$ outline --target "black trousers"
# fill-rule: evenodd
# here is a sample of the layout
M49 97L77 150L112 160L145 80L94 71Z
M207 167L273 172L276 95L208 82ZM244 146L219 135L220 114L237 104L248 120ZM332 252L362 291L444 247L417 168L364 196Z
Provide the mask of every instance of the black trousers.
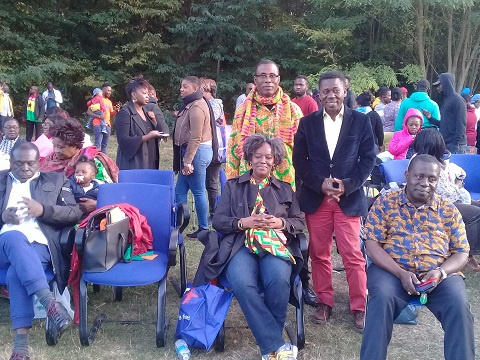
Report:
M42 122L36 122L27 120L26 123L26 141L30 142L32 139L33 134L35 128L35 141L42 133Z
M216 163L211 162L209 166L207 167L206 172L206 188L208 196L209 210L210 216L213 216L216 208L216 203L217 197L220 193L220 181L219 176L221 167L221 163L214 162Z

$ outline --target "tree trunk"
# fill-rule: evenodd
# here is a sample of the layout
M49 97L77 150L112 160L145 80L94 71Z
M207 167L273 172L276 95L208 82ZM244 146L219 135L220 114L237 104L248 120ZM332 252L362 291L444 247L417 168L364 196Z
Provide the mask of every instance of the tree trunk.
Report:
M447 42L447 68L448 72L452 72L453 63L452 56L452 47L453 27L453 10L449 10L447 15L446 17L448 29Z
M417 46L419 65L423 70L425 77L427 72L425 58L425 29L424 20L425 22L424 5L423 0L417 0L414 4L416 19Z

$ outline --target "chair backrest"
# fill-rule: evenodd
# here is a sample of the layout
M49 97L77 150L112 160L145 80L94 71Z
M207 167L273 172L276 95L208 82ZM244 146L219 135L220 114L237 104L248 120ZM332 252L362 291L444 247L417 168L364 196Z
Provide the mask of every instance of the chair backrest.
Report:
M450 162L455 164L459 166L464 169L466 173L465 184L465 189L469 191L469 192L480 193L480 155L474 154L452 154L450 158Z
M380 171L384 174L385 178L387 184L393 182L400 184L402 184L406 182L405 176L405 172L408 167L409 160L390 160L392 161L387 161L381 164L380 165Z
M152 229L153 237L153 249L168 255L170 235L172 228L172 214L170 204L170 197L169 186L161 185L138 183L114 183L112 184L103 184L99 189L97 203L97 208L118 203L127 203L139 209L140 213L146 217L148 223Z
M172 189L172 203L176 202L175 201L174 184L174 172L170 170L139 169L133 170L119 170L119 183L141 183L163 185L170 186Z

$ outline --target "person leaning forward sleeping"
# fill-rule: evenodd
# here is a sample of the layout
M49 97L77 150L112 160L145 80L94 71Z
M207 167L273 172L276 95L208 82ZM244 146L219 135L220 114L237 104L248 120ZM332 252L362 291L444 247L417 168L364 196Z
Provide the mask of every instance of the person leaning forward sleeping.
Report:
M206 246L201 258L198 270L194 280L193 286L205 284L222 273L226 278L231 286L255 338L260 348L262 359L292 360L296 358L292 345L286 343L282 336L290 294L290 285L303 266L303 261L299 243L295 236L305 229L305 220L290 184L279 180L272 175L273 168L281 163L284 153L284 146L280 139L270 139L262 134L253 134L244 143L244 157L251 169L242 175L229 180L225 185L222 196L213 218L213 228L224 236L220 239L215 232L201 232L199 238Z

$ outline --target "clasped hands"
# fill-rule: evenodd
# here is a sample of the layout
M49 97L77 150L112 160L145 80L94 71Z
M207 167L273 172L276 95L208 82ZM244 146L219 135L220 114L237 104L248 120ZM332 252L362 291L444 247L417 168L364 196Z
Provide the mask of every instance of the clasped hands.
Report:
M322 192L329 197L328 201L330 201L334 200L338 203L340 201L340 197L345 194L345 188L342 180L335 178L325 178L325 179L322 184ZM334 183L338 183L338 187L334 187Z
M42 216L44 211L43 205L36 201L30 198L24 197L22 198L24 199L18 202L19 207L12 207L6 208L2 215L2 221L7 224L11 224L18 225L23 222L24 218L37 218ZM22 214L18 215L20 211Z
M284 224L281 218L276 217L272 215L263 213L264 214L255 214L248 217L242 219L242 227L245 229L250 228L263 230L276 229L283 229Z

